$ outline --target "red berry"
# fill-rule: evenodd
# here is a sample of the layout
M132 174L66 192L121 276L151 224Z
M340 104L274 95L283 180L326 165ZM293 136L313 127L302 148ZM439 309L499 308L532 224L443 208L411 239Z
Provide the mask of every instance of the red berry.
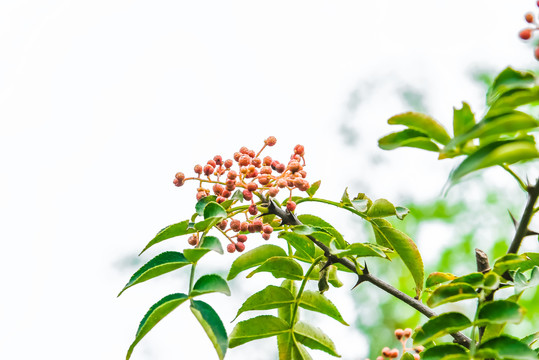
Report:
M248 169L248 172L246 176L248 178L254 178L258 176L258 172L256 169L254 170L249 171Z
M528 28L527 29L523 29L519 34L520 38L524 40L527 40L531 38L532 34L532 29Z
M294 173L299 171L302 170L302 167L298 161L294 160L293 160L289 162L288 167L291 172Z
M290 156L290 160L294 160L298 161L301 160L301 156L297 154L294 154Z
M189 245L194 246L196 246L198 243L198 237L195 233L195 235L191 235L188 239L188 241Z
M262 185L267 185L269 182L270 181L268 177L266 176L259 176L258 178L258 182Z
M399 350L397 349L393 349L390 354L390 358L397 358L399 355Z
M242 155L243 154L239 152L235 152L233 156L233 159L237 162L238 162Z
M271 234L273 231L273 229L271 225L266 224L266 225L263 226L263 232L267 234Z
M222 195L223 197L228 198L231 196L231 191L230 191L226 189L224 191L223 189Z
M535 48L534 54L536 59L539 60L539 47Z
M233 180L227 180L226 185L226 190L230 191L230 192L234 190L235 190L236 186L235 181Z
M413 354L414 360L420 360L420 355L416 353L417 354Z
M303 182L303 179L301 178L295 178L293 182L294 186L298 187L298 188L302 186Z
M396 338L398 339L396 340L400 340L403 336L404 331L401 329L396 329L394 333Z
M286 207L289 212L293 212L294 211L296 207L296 203L294 201L290 200L289 200L286 205Z
M248 225L248 232L250 233L254 233L255 231L254 225L251 223L249 224Z
M415 346L414 351L417 351L415 352L420 353L426 349L422 346L420 345L416 347Z
M539 1L536 2L538 3L536 3L539 8Z
M305 170L301 170L300 172L299 170L299 174L300 174L302 178L306 178L307 174Z
M278 180L277 185L280 188L284 188L289 185L288 184L287 180L282 178Z
M197 164L198 165L195 165L194 169L195 173L200 174L202 173L203 169L201 165Z
M234 170L230 170L232 171L229 171L227 175L228 179L233 180L235 180L237 176L237 174Z
M263 158L263 165L266 166L270 166L272 162L272 158L269 156L267 156Z
M247 190L250 190L248 191L253 192L257 190L258 189L258 185L254 182L250 182L252 183L247 184Z
M251 158L255 158L256 156L256 152L254 150L250 150L247 152L247 156L248 154Z
M185 179L185 175L181 172L179 172L175 174L175 178L179 180L181 182Z
M259 167L262 165L262 160L259 158L253 158L252 160L252 164L256 167L258 168Z
M272 168L269 166L263 166L260 171L261 174L268 174L268 175L272 173Z
M406 328L405 330L404 328L403 334L405 338L410 338L410 337L412 333L412 329L410 328Z
M279 173L283 173L285 171L286 167L284 164L280 163L277 165L275 170Z
M251 164L251 157L247 155L243 155L239 160L239 162L238 162L240 166L247 166Z
M214 167L208 164L204 168L204 173L206 176L210 176L214 171Z
M303 179L302 180L300 187L299 185L298 188L301 191L306 191L310 186L309 182Z
M274 197L278 194L279 190L277 187L271 187L268 192L270 197Z
M265 141L265 143L269 146L274 146L276 144L277 140L274 136L269 136Z
M245 222L242 222L240 228L241 231L243 232L247 232L248 230L249 223Z
M297 154L301 156L305 155L304 154L304 146L299 144L295 146L294 150L295 154Z
M212 159L208 161L207 164L210 165L215 168L216 166L217 165L215 160Z
M228 221L226 219L224 220L218 224L219 229L224 230L226 229Z
M382 355L385 357L390 357L391 353L391 349L387 348L389 347L384 347L382 350Z
M526 13L525 16L525 20L529 23L533 23L534 21L534 17L532 13Z
M247 189L246 189L244 190L243 191L243 195L244 199L248 201L252 199L253 198L253 194Z
M242 243L246 241L247 241L247 236L244 234L239 234L237 237L238 242L242 242Z
M236 251L236 247L235 244L231 243L230 242L227 246L227 251L230 253L234 253Z
M218 204L219 203L220 204L224 202L225 200L226 202L226 198L222 196L218 196L216 200Z
M220 155L216 155L213 159L215 161L216 165L221 165L223 164L222 157Z
M240 231L241 223L239 220L235 219L233 219L232 221L231 219L230 227L233 231L238 232Z
M196 199L199 200L207 196L206 192L204 191L199 191L198 193L197 191Z
M173 184L177 187L179 187L183 185L183 182L181 182L176 178L173 179Z
M269 240L271 236L271 234L264 233L263 232L262 237L264 240Z
M261 219L256 219L253 221L253 225L255 232L261 232L263 229L263 224Z
M213 190L214 194L219 195L223 192L224 188L223 186L219 184L215 184L213 187Z
M248 212L252 215L256 215L258 212L257 208L255 204L251 204L248 209Z
M236 250L239 252L240 252L244 251L245 247L245 244L242 242L237 242L235 245Z
M228 170L231 166L232 168L233 162L233 161L234 160L228 159L224 162L224 165Z
M244 146L240 148L239 152L242 154L247 154L249 153L249 149L246 147Z

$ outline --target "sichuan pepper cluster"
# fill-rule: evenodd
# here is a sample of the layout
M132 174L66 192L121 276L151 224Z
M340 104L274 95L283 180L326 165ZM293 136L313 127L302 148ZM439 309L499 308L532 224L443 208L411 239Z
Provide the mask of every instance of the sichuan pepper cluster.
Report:
M288 197L285 208L292 213L296 209L296 204L292 199L292 193L294 189L305 191L311 186L306 179L304 153L304 146L296 145L288 163L282 163L269 156L260 156L264 149L276 145L276 137L270 136L265 141L261 149L257 152L244 146L234 153L232 159L225 159L220 155L216 155L204 165L198 164L193 168L196 176L186 177L184 173L178 171L173 181L175 186L180 187L190 180L199 182L196 199L200 200L212 194L216 196L216 202L221 204L228 200L230 208L228 218L217 225L218 229L227 237L230 242L227 247L227 252L244 251L248 233L260 233L265 240L270 239L273 228L269 223L265 223L259 213L255 199L260 203L266 203L280 193L285 193ZM238 211L233 211L233 206L242 199L251 202L247 208L240 206ZM199 239L198 234L194 234L187 240L192 247L198 245Z

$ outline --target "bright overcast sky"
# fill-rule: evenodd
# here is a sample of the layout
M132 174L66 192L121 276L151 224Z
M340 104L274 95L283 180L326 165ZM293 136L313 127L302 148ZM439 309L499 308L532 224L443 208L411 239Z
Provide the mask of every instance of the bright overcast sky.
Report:
M275 152L283 159L297 142L305 145L311 180L329 178L321 190L327 197L339 197L345 184L355 177L378 197L402 193L404 187L415 185L412 175L420 171L438 182L432 189L421 189L427 197L438 194L450 165L440 165L429 155L428 169L401 156L388 173L368 171L365 153L343 145L339 129L347 115L346 106L351 93L360 88L362 110L354 114L352 123L363 148L376 153L376 139L391 130L384 124L389 115L408 110L395 91L405 85L424 93L429 111L448 125L453 107L467 99L480 113L481 93L470 77L474 69L500 70L509 65L524 69L533 65L532 51L516 37L524 26L523 13L536 9L534 0L375 1L16 1L0 3L0 147L1 155L0 202L2 251L0 257L3 290L0 299L0 359L122 359L147 308L167 293L185 291L184 277L172 275L153 285L147 283L115 297L136 267L122 263L141 249L161 227L190 217L194 204L194 187L174 188L171 180L176 171L190 172L193 165L220 153L228 157L241 146L258 147L269 134L279 138ZM132 359L214 359L214 351L186 307L159 324L136 349ZM330 328L344 359L359 359L366 354L360 333L330 321ZM270 359L262 349L273 347L272 339L253 343L247 358L241 348L229 350L228 359ZM239 305L217 294L207 300L221 310ZM172 240L153 252L183 248L184 241ZM229 332L232 318L223 319ZM325 358L316 351L315 359Z

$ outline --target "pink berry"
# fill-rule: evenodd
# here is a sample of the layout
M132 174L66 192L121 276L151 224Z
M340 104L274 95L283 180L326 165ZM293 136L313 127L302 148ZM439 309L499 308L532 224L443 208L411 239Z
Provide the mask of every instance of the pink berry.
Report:
M248 209L248 212L252 215L256 215L258 212L257 208L255 204L251 204Z
M260 171L261 174L266 174L268 175L272 173L272 168L269 166L263 166Z
M289 200L286 205L286 207L289 212L293 212L294 211L296 207L296 203L294 201L290 200Z
M243 190L243 195L244 199L248 201L252 199L253 197L252 191L251 193L248 189L244 189L246 190Z
M388 347L384 347L382 350L382 355L385 357L390 357L391 353L391 349Z
M215 168L217 164L215 160L212 159L208 161L207 164L210 165Z
M269 146L274 146L276 144L277 140L274 136L269 136L265 141L265 143Z
M238 232L240 231L241 226L241 222L239 220L235 219L233 219L232 221L231 219L230 227L233 231Z
M263 165L266 166L270 166L272 162L272 158L269 156L267 156L263 158Z
M532 29L528 28L527 29L523 29L519 34L520 38L524 40L527 40L531 38L532 34Z
M280 163L277 165L275 170L279 173L283 173L285 171L286 167L284 164Z
M218 196L216 199L217 203L221 204L222 203L227 200L226 199L226 198L222 196Z
M297 155L303 156L305 152L304 150L304 146L299 144L295 146L294 150L295 154L299 154Z
M225 160L224 164L225 168L229 169L230 168L233 166L233 161L232 159L228 159L226 160Z
M204 168L204 173L206 176L210 176L214 171L214 167L208 164Z
M219 184L215 184L213 187L213 191L215 195L221 195L222 191L223 193L224 188L223 186Z
M222 157L220 155L216 155L213 159L215 161L216 165L221 165L223 164Z
M252 159L252 163L255 167L259 168L262 164L262 160L259 158L254 158Z
M263 232L267 234L271 234L273 231L273 229L271 225L266 224L266 225L263 226Z
M410 328L406 328L405 330L404 328L403 334L405 338L410 338L410 337L412 333L412 329Z
M238 162L240 166L247 166L251 164L251 157L250 157L247 155L243 155L239 160L239 162Z
M200 174L198 175L202 174L203 169L202 166L197 164L198 165L195 165L194 169L195 173Z
M237 162L238 162L242 155L243 154L239 152L235 152L233 156L233 159Z
M234 253L236 251L236 247L235 244L231 243L230 242L227 246L227 251L230 253Z
M271 238L271 234L264 233L263 232L262 237L264 240L269 240Z
M302 167L298 161L294 160L291 160L288 165L288 169L293 173L297 172L303 169L302 168Z
M223 197L228 198L231 196L231 191L227 190L229 189L224 189L226 190L223 190L222 195Z
M256 152L254 150L250 150L247 152L247 156L248 154L251 158L255 158L256 156Z
M399 340L403 337L403 335L404 331L401 329L396 329L394 334L398 341Z
M245 222L242 222L240 228L241 231L243 232L247 232L248 230L249 223Z
M239 252L240 252L244 251L245 247L245 244L242 242L237 242L235 245L236 250Z
M237 239L238 241L243 243L243 242L247 241L247 236L244 234L239 234L237 237Z
M229 171L227 175L228 179L233 180L235 180L237 176L237 174L234 170L230 170L232 171Z
M246 147L244 146L240 148L239 152L242 154L244 154L244 155L249 153L249 149Z
M250 190L248 191L253 192L257 190L258 189L258 185L254 182L252 182L247 185L247 190Z
M260 176L258 177L258 181L262 186L263 184L263 186L268 184L270 180L269 179L267 176Z
M279 189L276 187L270 187L268 192L270 197L274 197L279 193Z

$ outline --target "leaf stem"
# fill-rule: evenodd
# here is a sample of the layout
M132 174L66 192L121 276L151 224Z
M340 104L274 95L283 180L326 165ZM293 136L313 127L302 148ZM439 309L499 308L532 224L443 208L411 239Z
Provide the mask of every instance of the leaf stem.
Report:
M500 166L510 174L518 183L522 190L527 191L527 187L520 177L506 164L501 164Z
M295 319L299 305L299 302L309 277L314 268L324 257L323 255L315 259L307 271L302 282L297 294L295 304L294 302L294 307L292 311L291 320L291 324L295 324Z

